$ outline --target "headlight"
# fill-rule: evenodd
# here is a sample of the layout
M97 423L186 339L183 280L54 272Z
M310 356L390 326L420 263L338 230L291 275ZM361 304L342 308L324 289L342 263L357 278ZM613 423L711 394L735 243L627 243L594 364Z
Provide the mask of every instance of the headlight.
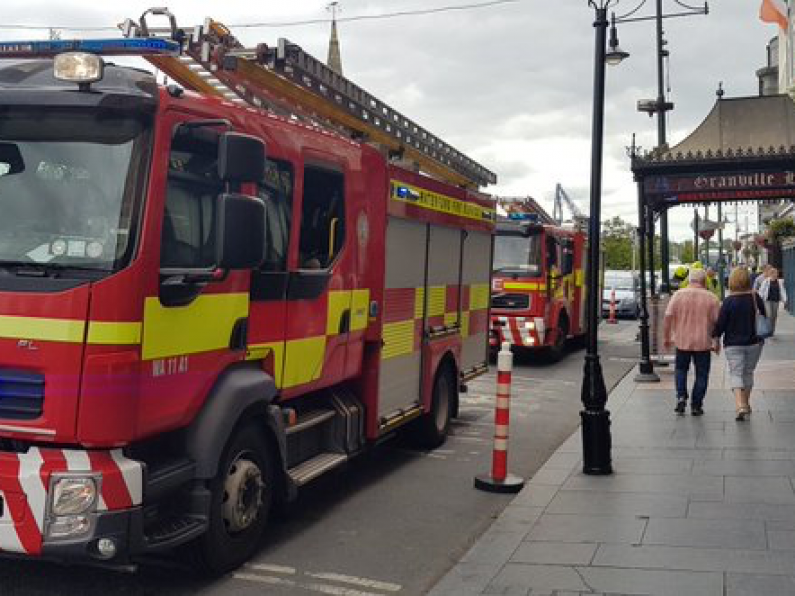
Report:
M529 330L531 330L535 329L535 323L531 321L524 323L524 327Z
M58 54L54 60L54 77L59 80L68 81L86 84L102 80L104 71L104 62L100 56L93 54L81 52L69 52Z
M49 523L47 534L48 538L55 539L62 539L82 535L88 533L91 529L91 517L86 515L69 515L71 516L60 517Z
M52 513L57 516L75 516L89 511L95 504L97 497L97 487L94 478L78 477L64 477L56 480L53 485L52 498Z

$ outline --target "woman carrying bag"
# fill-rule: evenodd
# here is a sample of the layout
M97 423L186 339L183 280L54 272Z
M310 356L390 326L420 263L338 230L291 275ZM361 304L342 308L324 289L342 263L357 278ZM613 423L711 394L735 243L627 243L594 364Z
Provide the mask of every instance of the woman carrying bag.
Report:
M759 290L759 294L766 306L767 316L770 322L771 330L770 336L774 335L775 331L779 307L779 303L783 303L786 309L788 298L783 282L782 284L778 277L778 270L774 267L770 267L765 278L761 283Z
M742 421L751 413L750 398L753 385L753 374L761 355L764 337L770 334L770 326L766 315L764 302L751 288L750 274L747 269L738 267L733 270L729 278L730 295L723 301L713 335L716 339L722 337L729 373L731 387L735 396L737 416L735 420Z

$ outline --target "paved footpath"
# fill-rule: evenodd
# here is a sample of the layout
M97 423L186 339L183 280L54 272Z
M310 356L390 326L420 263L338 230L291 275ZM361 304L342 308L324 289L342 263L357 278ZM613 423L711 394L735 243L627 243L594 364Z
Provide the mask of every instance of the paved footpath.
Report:
M659 368L660 384L635 384L631 373L613 390L608 404L612 417L614 475L604 477L585 476L581 471L581 437L579 431L568 439L527 484L486 533L432 590L430 596L459 596L481 594L571 596L577 594L711 596L771 596L795 594L795 319L781 312L777 336L767 341L757 372L750 420L738 424L734 419L734 402L727 384L724 356L714 357L704 417L674 415L673 367Z

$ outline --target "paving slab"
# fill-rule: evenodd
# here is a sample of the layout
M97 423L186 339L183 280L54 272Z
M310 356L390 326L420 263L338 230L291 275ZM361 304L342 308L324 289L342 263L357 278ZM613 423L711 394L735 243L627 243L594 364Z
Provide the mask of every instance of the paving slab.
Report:
M739 503L795 504L795 492L789 478L779 477L738 477L726 476L725 481L725 501Z
M795 578L792 576L783 576L748 574L741 574L731 573L726 575L726 589L725 596L792 596L795 592Z
M767 549L766 535L764 522L756 520L728 519L714 520L692 519L662 519L656 518L649 520L643 539L643 544L653 544L675 546L710 547L730 546L731 548L752 549Z
M597 517L581 515L551 514L543 514L527 535L526 540L533 541L635 543L639 542L646 524L646 520L622 517Z
M580 567L578 570L584 582L591 590L605 593L664 596L723 596L724 592L723 574L711 572L671 571L620 568Z
M658 517L662 518L686 516L689 502L686 496L664 494L614 493L604 491L560 490L546 508L546 513L569 514L577 514L593 516L622 517Z
M768 529L767 533L769 544L769 548L773 550L786 550L795 551L795 531L789 530L774 530ZM793 568L793 573L795 573L795 568Z
M502 569L487 586L483 593L488 594L521 593L522 589L526 595L530 589L536 592L548 591L552 592L561 590L591 592L590 587L584 580L576 568L569 566L508 563Z
M591 564L597 566L677 570L758 573L781 575L793 574L795 567L795 552L720 548L643 545L631 546L625 545L603 544L598 547Z
M518 563L569 565L586 565L590 564L597 549L598 544L559 542L522 542L511 558L511 562Z
M756 503L730 503L696 502L691 501L688 510L688 517L710 519L724 519L728 518L770 521L786 521L795 519L795 506L791 505Z

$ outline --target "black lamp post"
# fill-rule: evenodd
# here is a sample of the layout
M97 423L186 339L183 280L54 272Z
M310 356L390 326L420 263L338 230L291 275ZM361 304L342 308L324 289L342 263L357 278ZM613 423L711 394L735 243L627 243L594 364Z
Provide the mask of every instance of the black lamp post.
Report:
M592 130L592 151L590 201L588 260L586 284L587 341L581 397L584 408L581 412L583 449L583 470L584 474L603 475L612 474L610 421L609 412L606 408L607 392L598 353L598 315L600 311L599 284L601 187L602 181L605 76L605 63L616 64L629 55L619 49L615 26L611 27L610 52L607 52L608 9L617 0L589 0L589 4L595 11L595 39L594 84Z

